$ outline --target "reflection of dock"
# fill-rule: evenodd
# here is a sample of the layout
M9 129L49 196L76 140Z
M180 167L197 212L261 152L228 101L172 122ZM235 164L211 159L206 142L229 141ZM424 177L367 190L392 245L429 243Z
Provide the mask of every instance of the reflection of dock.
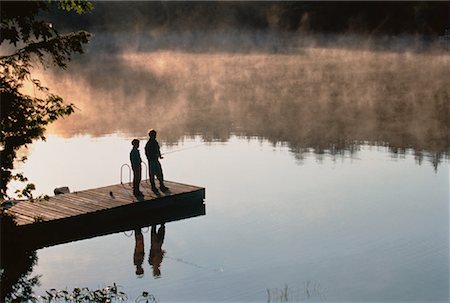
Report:
M205 197L205 189L200 187L172 182L165 182L169 188L169 192L161 192L157 195L151 191L148 181L143 181L140 186L144 196L138 200L133 196L131 183L121 184L59 195L52 197L47 201L30 202L24 201L17 204L8 209L8 213L14 216L17 224L16 232L20 234L20 238L29 241L38 236L39 240L33 246L46 246L115 232L128 230L140 226L145 226L182 219L205 214L203 201Z

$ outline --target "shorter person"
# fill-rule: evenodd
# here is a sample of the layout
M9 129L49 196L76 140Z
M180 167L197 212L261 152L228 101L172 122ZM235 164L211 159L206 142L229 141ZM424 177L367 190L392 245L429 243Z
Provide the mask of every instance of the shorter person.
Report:
M150 180L152 191L156 192L158 191L155 184L155 175L160 183L160 188L163 192L168 190L164 183L162 168L159 159L163 158L160 152L159 142L156 139L157 133L155 130L151 129L148 134L149 135L149 139L145 147L145 153L148 160L149 166L149 170Z
M133 172L133 193L137 198L137 196L141 196L143 195L139 188L141 180L141 162L142 162L139 150L140 141L137 139L133 139L131 142L133 147L130 153L130 159Z

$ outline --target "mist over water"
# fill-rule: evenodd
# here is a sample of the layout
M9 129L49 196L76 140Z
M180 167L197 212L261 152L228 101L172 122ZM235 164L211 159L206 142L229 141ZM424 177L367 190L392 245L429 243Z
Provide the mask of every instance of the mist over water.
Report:
M300 157L303 152L311 149L318 154L325 152L337 154L356 149L360 143L387 146L395 153L413 150L419 160L428 155L435 165L449 155L450 87L450 54L444 49L429 44L425 50L415 37L369 39L362 36L303 36L296 34L274 36L270 33L253 33L249 36L224 34L212 40L205 39L199 44L201 33L163 35L136 33L97 33L86 54L72 62L67 72L58 72L43 74L44 83L78 108L75 114L56 123L50 131L67 136L86 133L95 136L116 133L145 138L148 128L158 128L161 140L173 144L185 136L200 135L207 141L216 140L227 141L231 135L263 137L274 143L285 142ZM170 47L176 43L181 47Z

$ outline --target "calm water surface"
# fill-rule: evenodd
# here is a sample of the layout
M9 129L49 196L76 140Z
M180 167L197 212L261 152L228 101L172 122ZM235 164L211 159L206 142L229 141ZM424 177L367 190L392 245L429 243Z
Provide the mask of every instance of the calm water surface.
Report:
M232 136L229 141L204 143L199 137L186 138L176 146L162 145L162 151L168 153L162 161L166 179L206 187L206 215L168 223L163 247L165 254L160 268L161 276L155 276L149 263L150 231L144 227L144 275L137 275L133 259L135 240L132 231L88 239L37 250L38 261L32 272L40 276L41 286L35 289L38 295L51 288L71 290L75 287L101 288L116 282L133 302L144 291L149 291L161 302L206 301L274 302L293 301L318 301L449 302L449 164L446 160L435 169L429 160L419 164L411 152L398 156L382 147L363 145L356 152L335 156L307 152L297 158L287 146L270 143L263 139ZM66 138L51 135L46 143L36 141L27 152L30 159L20 169L36 183L37 191L51 194L54 187L67 186L73 191L120 183L120 165L128 162L131 138L114 135L96 138L85 136Z

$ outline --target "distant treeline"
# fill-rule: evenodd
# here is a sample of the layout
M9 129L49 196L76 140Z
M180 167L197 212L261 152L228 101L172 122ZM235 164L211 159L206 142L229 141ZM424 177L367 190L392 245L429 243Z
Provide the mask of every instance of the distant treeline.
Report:
M94 5L94 10L91 14L80 16L74 14L69 17L61 15L47 16L52 20L72 29L82 27L86 29L101 28L116 30L133 29L137 30L154 29L161 29L171 31L216 30L253 30L302 31L312 33L340 33L347 32L378 35L420 34L430 36L443 35L446 29L450 29L450 1L401 1L397 2L385 1L364 2L354 1L316 1L297 2L291 1L282 2L228 1L201 2L183 1L179 2L113 1L96 1ZM23 1L19 5L26 5Z

